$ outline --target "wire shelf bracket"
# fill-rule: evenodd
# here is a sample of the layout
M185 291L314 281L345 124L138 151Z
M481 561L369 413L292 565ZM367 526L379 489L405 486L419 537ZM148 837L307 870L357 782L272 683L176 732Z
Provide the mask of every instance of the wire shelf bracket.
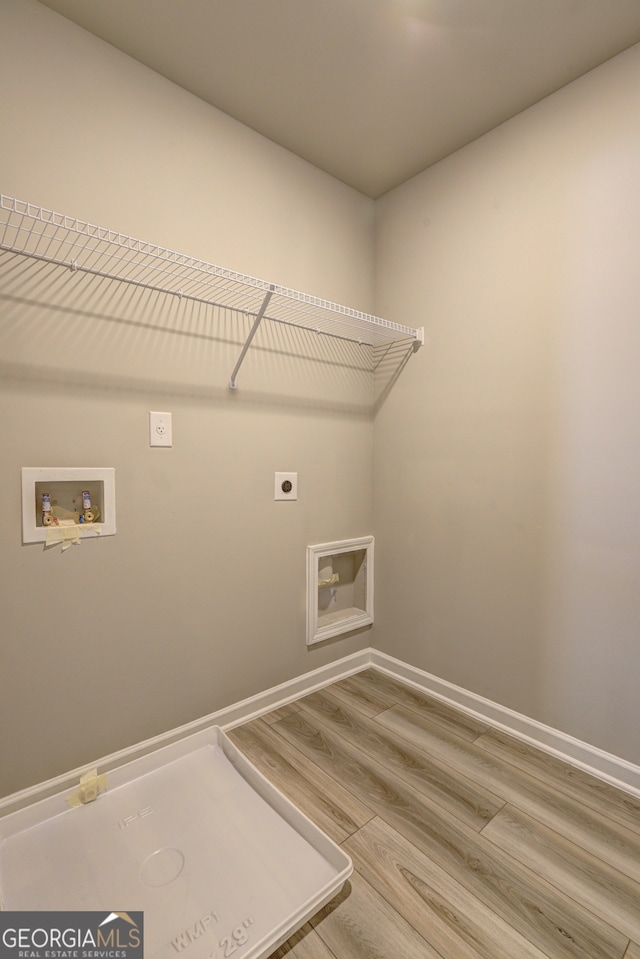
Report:
M255 334L263 318L274 291L273 285L266 294L258 312L251 330L246 340L235 367L230 377L229 388L233 390L237 389L236 377Z
M424 330L403 325L203 261L0 193L0 250L68 268L72 271L115 280L142 288L253 316L254 322L229 381L229 387L235 391L237 374L259 326L264 319L336 338L374 347L381 346L400 340L408 340L414 352L424 344Z

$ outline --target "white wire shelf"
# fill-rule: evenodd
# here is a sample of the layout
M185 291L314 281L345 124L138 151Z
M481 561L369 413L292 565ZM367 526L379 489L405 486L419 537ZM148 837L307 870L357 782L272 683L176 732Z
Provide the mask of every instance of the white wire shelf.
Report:
M261 320L266 319L353 342L377 346L404 339L411 341L416 350L423 344L423 331L396 323L246 275L101 227L5 195L0 193L0 249L95 276L103 277L254 316L255 321L229 384L235 389L235 376Z

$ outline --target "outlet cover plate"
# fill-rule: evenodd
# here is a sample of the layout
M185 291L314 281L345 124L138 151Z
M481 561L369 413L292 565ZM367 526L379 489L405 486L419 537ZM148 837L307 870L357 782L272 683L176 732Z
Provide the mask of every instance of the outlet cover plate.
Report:
M152 447L172 447L172 422L171 413L167 412L157 412L149 411L149 445Z
M283 501L288 500L293 501L297 500L298 488L298 474L294 472L275 472L274 497L274 501Z

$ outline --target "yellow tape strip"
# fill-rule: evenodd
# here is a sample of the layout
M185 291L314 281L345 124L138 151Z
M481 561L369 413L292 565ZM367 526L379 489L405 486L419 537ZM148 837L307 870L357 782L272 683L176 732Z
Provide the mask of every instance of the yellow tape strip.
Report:
M325 587L331 585L337 584L339 581L339 573L334 573L330 578L320 579L318 581L318 587Z
M74 808L94 801L102 791L106 790L107 778L105 774L98 775L96 768L84 774L80 779L80 785L78 789L67 797L67 803Z

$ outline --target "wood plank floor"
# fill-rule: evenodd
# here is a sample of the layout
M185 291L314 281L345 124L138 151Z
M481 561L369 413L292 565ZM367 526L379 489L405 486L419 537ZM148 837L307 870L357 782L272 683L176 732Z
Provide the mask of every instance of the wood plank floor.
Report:
M251 761L353 859L354 873L342 892L272 956L294 959L640 959L640 801L370 668L229 732L229 736Z

